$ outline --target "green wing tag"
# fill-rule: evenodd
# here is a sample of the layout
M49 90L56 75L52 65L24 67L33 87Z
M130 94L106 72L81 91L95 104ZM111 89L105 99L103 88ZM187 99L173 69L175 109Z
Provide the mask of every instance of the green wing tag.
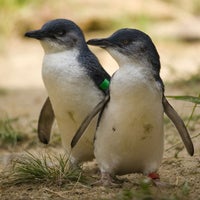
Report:
M108 89L110 83L109 80L106 79L105 78L99 86L102 90L104 90Z

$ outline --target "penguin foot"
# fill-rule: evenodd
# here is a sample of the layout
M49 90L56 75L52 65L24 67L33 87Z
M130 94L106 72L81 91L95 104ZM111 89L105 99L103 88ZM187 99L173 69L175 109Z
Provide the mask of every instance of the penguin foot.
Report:
M166 188L170 188L173 186L168 183L160 181L162 180L156 179L154 180L152 180L153 185L159 188L159 189Z
M169 184L165 183L160 180L160 177L158 173L154 172L153 172L149 174L148 175L148 176L151 180L154 186L161 188L168 187L169 187Z
M158 173L154 172L150 173L149 172L148 176L150 179L155 180L160 179L160 177Z
M160 186L160 182L161 183L159 174L155 172L151 172L153 173L148 174L148 176L152 182L154 184L152 185L159 186Z
M98 181L93 183L92 186L103 186L107 187L116 188L121 187L121 183L123 183L118 179L116 177L112 177L109 173L105 172L104 172L102 173L101 174L101 180Z

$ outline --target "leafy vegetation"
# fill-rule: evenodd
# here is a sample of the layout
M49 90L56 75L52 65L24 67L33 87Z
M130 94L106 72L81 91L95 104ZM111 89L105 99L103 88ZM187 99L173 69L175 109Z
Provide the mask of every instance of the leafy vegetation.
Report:
M75 168L70 165L68 156L64 155L53 155L47 154L39 156L27 152L25 155L15 159L12 164L12 170L9 170L7 177L6 183L8 184L39 183L45 183L57 185L61 186L62 185L66 183L69 185L70 184L75 184L76 182L85 183L86 180L82 173L82 169L78 167Z
M198 97L192 96L167 96L168 98L172 98L178 100L186 101L196 104L200 104L200 94Z
M0 146L3 147L10 145L11 146L15 146L18 142L25 141L23 140L27 139L27 135L26 137L25 134L18 130L14 127L14 123L16 123L18 119L16 118L12 118L14 119L10 119L0 120Z
M150 180L148 179L142 179L140 183L136 190L135 188L132 189L126 189L116 195L116 199L119 200L155 200L153 199L160 200L187 200L189 195L190 189L188 182L185 182L183 185L176 189L176 192L172 193L165 192L159 191L159 187L157 188L152 187L152 184Z

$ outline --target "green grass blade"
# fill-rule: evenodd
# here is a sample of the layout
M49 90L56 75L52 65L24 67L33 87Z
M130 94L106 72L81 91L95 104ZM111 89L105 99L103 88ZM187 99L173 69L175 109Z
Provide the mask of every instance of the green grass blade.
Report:
M70 166L69 160L69 156L65 155L60 155L62 154L56 155L44 154L36 155L29 152L26 152L26 154L20 157L15 160L13 160L12 173L8 176L7 183L13 184L32 183L46 183L60 185L67 183L68 184L74 184L78 182L84 184L86 184L86 179L84 176L80 167L73 168L71 164Z
M166 96L167 98L171 98L176 100L180 100L190 102L197 104L200 104L200 97L190 96Z

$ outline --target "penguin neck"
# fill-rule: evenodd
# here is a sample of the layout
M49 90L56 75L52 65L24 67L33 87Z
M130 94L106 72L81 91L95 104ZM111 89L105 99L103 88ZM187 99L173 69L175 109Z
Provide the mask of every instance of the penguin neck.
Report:
M61 59L65 58L69 58L68 62L69 60L69 63L71 59L72 60L77 59L80 53L78 49L74 48L72 49L66 49L62 51L46 52L45 50L45 57L51 57L55 59L57 57L61 58L60 59L60 62L63 62L63 60Z
M78 59L79 53L80 53L78 49L70 49L72 50L68 50L51 53L45 53L43 60L43 72L45 72L49 71L49 72L62 74L63 70L66 71L66 70L71 71L75 70L75 66L79 68L79 63Z
M139 70L144 72L147 71L149 72L152 71L152 67L150 66L148 66L148 64L143 62L131 61L129 62L118 62L119 68L123 69L124 70L129 70L127 71L132 70Z

